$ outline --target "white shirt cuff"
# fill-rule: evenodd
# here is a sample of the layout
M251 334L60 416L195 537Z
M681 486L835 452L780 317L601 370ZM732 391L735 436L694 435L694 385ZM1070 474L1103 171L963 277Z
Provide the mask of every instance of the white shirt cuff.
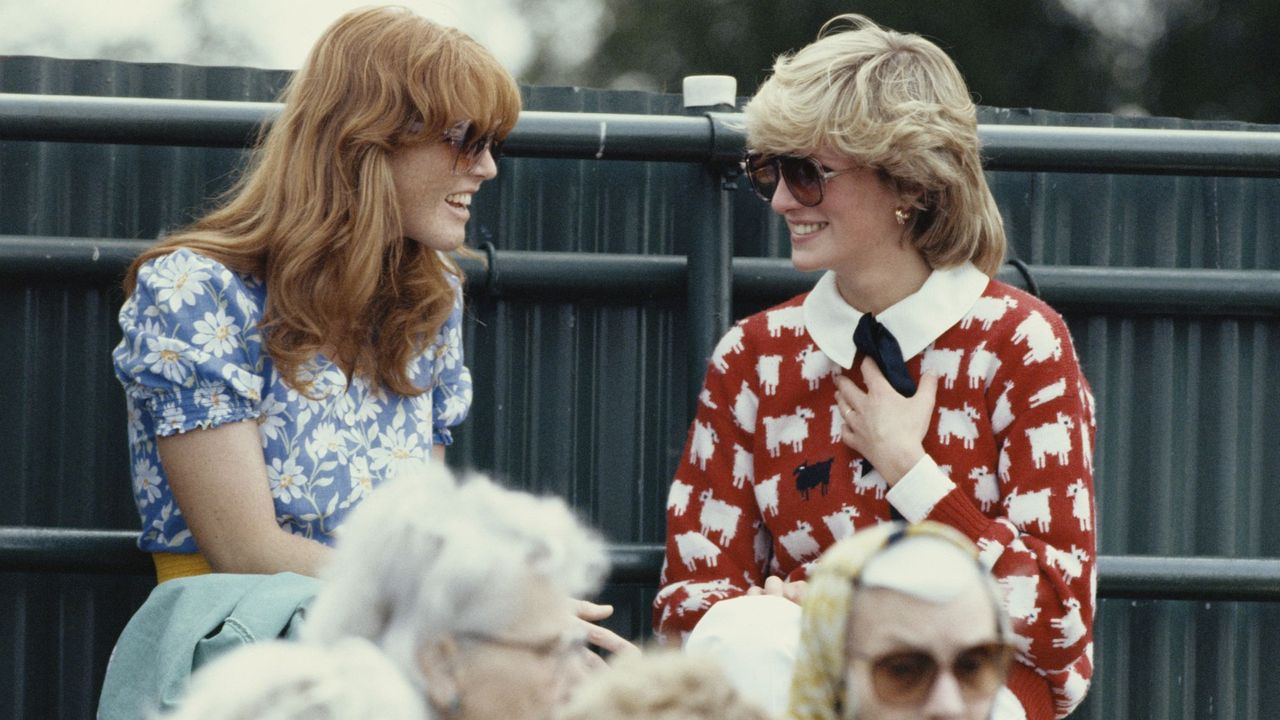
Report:
M887 492L886 499L910 522L919 522L925 519L937 503L956 486L927 453Z

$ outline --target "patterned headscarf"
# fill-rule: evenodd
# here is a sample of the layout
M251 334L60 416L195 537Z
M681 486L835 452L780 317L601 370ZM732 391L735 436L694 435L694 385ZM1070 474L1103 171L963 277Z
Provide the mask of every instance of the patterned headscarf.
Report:
M936 522L926 521L910 525L901 522L880 524L860 531L830 547L815 564L808 578L808 584L802 605L800 640L790 691L789 720L840 720L844 701L844 671L846 667L846 636L852 601L861 574L869 560L904 537L927 536L946 540L977 561L978 549L968 538L953 528Z

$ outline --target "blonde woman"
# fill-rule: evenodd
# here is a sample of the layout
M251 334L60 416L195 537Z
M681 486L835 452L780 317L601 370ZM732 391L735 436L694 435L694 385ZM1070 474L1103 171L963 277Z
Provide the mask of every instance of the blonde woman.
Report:
M1063 319L1041 300L993 279L1005 253L1006 237L979 159L975 106L959 72L943 51L919 36L885 30L864 17L849 15L830 21L816 42L781 59L746 109L749 154L744 169L757 194L787 221L796 268L826 271L811 291L737 323L714 351L685 456L673 482L667 517L667 561L655 608L655 625L668 636L689 632L714 602L761 592L802 599L810 565L824 549L859 529L897 517L948 524L976 543L1005 595L1018 653L1007 684L1031 720L1064 716L1081 701L1091 675L1095 542L1092 501L1093 401Z
M402 8L371 8L348 13L326 30L283 93L284 109L265 133L244 175L220 207L144 252L128 270L120 321L125 336L112 357L127 398L134 495L142 520L141 548L154 556L159 580L210 572L317 574L337 529L371 489L402 467L440 456L471 402L471 383L461 348L462 274L447 254L462 247L472 196L496 171L494 152L518 120L518 86L490 53L459 30L441 27Z

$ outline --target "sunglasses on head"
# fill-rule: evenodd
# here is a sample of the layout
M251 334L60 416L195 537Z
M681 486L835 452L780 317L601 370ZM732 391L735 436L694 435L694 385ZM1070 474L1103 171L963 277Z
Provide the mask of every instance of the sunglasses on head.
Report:
M453 147L455 155L452 171L456 174L460 172L471 172L480 161L482 153L489 152L495 164L500 160L502 142L492 134L480 136L476 125L469 119L457 123L443 132L443 141Z
M892 652L870 658L872 687L880 701L888 705L917 707L924 704L939 675L941 665L938 659L924 651L908 650ZM962 695L969 703L991 697L1005 683L1013 655L1012 648L1005 643L994 642L972 646L963 650L952 659L950 671L956 680Z
M741 165L755 193L766 202L771 202L781 179L785 182L792 196L803 206L812 207L819 205L823 200L826 181L836 176L849 172L854 169L833 170L825 166L815 158L784 155L766 155L749 152Z

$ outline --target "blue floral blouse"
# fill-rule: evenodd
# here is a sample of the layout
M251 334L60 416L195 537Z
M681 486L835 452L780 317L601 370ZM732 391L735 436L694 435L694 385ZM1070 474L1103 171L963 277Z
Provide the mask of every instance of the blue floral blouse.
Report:
M139 270L136 289L119 311L124 337L113 353L114 367L126 393L133 493L143 522L139 548L149 552L194 553L198 548L169 489L157 450L156 437L253 418L257 421L278 523L286 530L330 545L345 516L377 485L400 468L427 461L431 445L451 443L450 428L464 420L472 399L471 376L463 361L461 338L462 293L458 285L454 308L433 344L411 364L410 380L431 390L416 397L400 396L357 377L350 382L338 367L320 355L299 369L299 380L310 387L305 396L283 382L264 348L259 326L267 290L259 280L233 272L216 261L184 248L145 263Z

